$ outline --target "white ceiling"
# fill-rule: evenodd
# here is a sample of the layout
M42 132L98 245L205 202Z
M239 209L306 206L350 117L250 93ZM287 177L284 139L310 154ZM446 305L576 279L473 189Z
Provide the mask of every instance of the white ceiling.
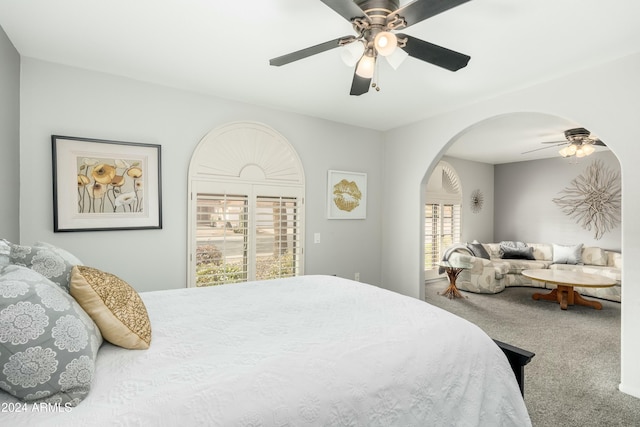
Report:
M354 34L350 24L319 0L0 0L0 24L21 55L274 108L378 130L387 130L423 119L433 115L640 51L640 0L473 0L408 28L402 32L472 56L468 66L456 72L451 72L409 57L396 72L384 62L379 69L380 92L372 91L359 97L348 95L354 70L341 61L339 48L280 67L269 66L269 59L345 35ZM489 142L504 137L517 160L535 142L561 139L563 129L579 125L544 116L512 123L501 123L501 132L496 134L494 126L476 130ZM477 143L479 133L467 147L458 142L452 152L459 146L466 159L488 153L488 147ZM515 143L529 138L527 147ZM503 163L494 156L490 163ZM500 151L505 158L506 151L503 145Z

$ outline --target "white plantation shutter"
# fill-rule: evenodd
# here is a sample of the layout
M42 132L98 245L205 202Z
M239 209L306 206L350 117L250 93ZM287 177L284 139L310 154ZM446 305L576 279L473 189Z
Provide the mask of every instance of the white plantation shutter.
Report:
M425 204L425 270L429 270L435 268L439 260L440 248L440 204Z
M299 262L302 258L302 247L300 237L302 235L301 224L299 217L299 199L291 197L276 197L258 196L256 201L255 232L262 241L262 245L256 248L256 261L257 267L256 276L257 280L297 276L300 272Z
M248 257L248 240L249 236L248 223L248 195L227 195L198 193L196 201L198 219L196 235L197 244L196 255L196 262L197 286L206 286L224 283L232 283L246 281L249 274Z
M298 190L247 184L234 185L236 194L226 194L214 191L219 184L211 183L198 183L195 196L197 216L195 274L196 286L206 286L255 280L265 280L282 277L290 277L302 274L303 263L302 226L303 203L301 195L295 195ZM291 193L283 196L264 196L260 194L277 194L278 192Z

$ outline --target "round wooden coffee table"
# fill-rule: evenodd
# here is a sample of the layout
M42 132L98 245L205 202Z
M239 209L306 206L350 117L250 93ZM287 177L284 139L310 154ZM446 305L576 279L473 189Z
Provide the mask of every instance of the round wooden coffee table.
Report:
M531 296L535 300L540 299L559 302L561 309L566 310L568 305L579 305L588 306L598 310L602 309L602 304L599 302L585 299L577 292L573 288L574 286L583 287L611 287L616 284L615 280L599 275L566 270L544 269L532 269L522 271L523 276L542 282L556 284L558 287L547 294L536 293Z

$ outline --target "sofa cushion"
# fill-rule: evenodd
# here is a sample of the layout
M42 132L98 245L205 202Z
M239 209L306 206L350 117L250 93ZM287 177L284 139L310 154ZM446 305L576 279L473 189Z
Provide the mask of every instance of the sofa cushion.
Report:
M582 264L582 250L583 244L581 244L570 246L559 245L553 244L553 264Z
M541 243L527 243L527 246L533 247L533 253L536 260L552 261L553 256L553 247L551 244Z
M604 249L597 247L583 247L581 258L583 263L588 265L605 266L607 265L607 253Z
M612 251L606 251L607 253L607 266L614 267L620 269L622 269L622 258L621 253Z
M546 269L550 267L551 263L550 261L535 260L517 259L510 259L504 262L508 262L508 274L521 274L522 270L533 269Z

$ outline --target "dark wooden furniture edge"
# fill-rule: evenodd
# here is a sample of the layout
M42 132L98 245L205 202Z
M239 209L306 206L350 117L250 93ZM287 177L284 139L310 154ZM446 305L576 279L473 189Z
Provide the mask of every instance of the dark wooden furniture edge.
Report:
M502 349L508 360L514 373L522 394L524 396L524 366L529 363L536 354L517 347L494 339L494 342Z

